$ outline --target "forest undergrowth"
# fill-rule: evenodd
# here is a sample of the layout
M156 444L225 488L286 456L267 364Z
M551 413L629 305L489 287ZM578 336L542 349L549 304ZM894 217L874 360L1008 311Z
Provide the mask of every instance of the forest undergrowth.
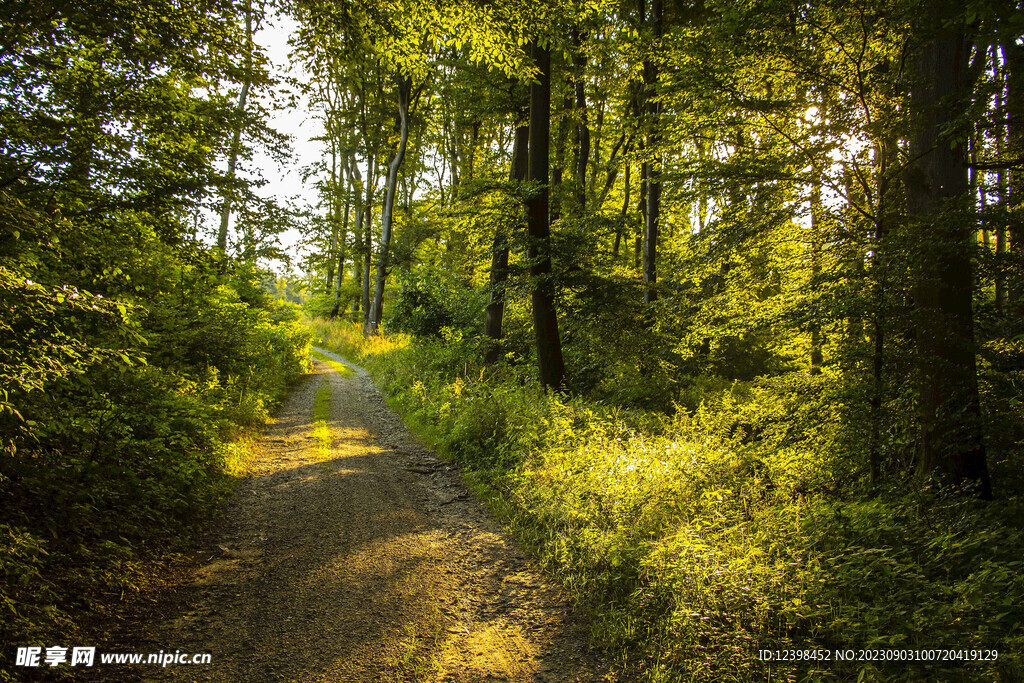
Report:
M210 278L208 273L182 266L177 283L163 283L182 297L168 296L144 306L108 299L76 288L45 286L0 270L0 302L6 335L0 369L6 387L0 418L10 438L1 444L0 487L5 505L0 520L0 609L0 643L7 654L0 680L18 680L26 671L11 668L15 646L68 647L93 634L90 624L118 611L154 577L153 567L185 549L246 466L255 436L293 381L308 368L309 334L296 324L296 313L260 294L243 276ZM87 344L74 337L75 314L93 318ZM50 359L35 366L23 359L36 349ZM186 298L186 284L194 275L197 279ZM63 666L50 674L70 674Z
M399 334L365 338L356 324L308 320L316 342L368 367L384 390L390 403L425 441L455 462L491 508L590 616L595 643L608 650L629 675L645 681L854 680L1017 680L1023 673L1021 620L1024 595L1020 553L1024 502L1017 494L1001 491L998 506L940 489L901 481L868 490L849 484L854 465L843 452L841 411L835 410L836 377L796 373L768 380L726 383L706 382L665 413L587 397L545 393L524 367L480 364L480 340L449 327L436 339ZM999 652L996 661L921 663L860 661L864 650L920 650L935 648ZM810 661L766 662L761 650L802 652ZM1004 482L1014 464L1004 461L992 465ZM853 651L854 661L837 661L837 651Z

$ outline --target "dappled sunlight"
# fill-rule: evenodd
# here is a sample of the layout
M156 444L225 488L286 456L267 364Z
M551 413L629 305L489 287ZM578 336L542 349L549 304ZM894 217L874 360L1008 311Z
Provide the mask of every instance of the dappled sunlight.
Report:
M388 355L370 355L360 337L350 337L349 356L367 364L384 385L391 402L426 440L460 461L496 511L536 553L568 593L595 610L592 626L598 644L627 653L639 642L649 643L648 656L667 671L693 670L714 679L753 680L765 674L758 650L807 643L869 640L882 619L900 629L909 642L933 642L936 629L979 640L949 618L948 591L966 595L984 579L967 570L968 583L952 582L925 549L950 540L928 519L937 513L947 524L962 525L961 512L979 522L985 513L975 500L963 500L957 512L925 507L891 496L866 505L837 498L829 493L850 466L838 447L822 448L837 439L837 413L832 401L842 376L831 371L781 385L716 382L696 387L688 398L696 407L667 416L628 410L580 398L545 394L473 359L470 344L421 339ZM1013 553L1013 525L985 532L990 556L1004 563ZM804 439L790 438L797 419L815 425ZM979 606L964 603L955 612L964 618ZM976 552L966 544L957 551L964 560ZM885 589L888 599L877 600L870 591ZM922 501L940 493L922 492Z
M0 681L75 676L62 654L72 642L213 653L213 667L98 671L99 678L378 683L706 683L1024 679L1024 257L1024 53L1020 1L707 2L530 0L209 2L17 0L0 4L0 643Z
M538 670L538 662L532 661L538 654L537 645L526 638L522 628L497 622L487 624L470 632L454 630L454 634L448 637L439 650L433 657L442 672L483 678L490 674L504 675L512 680L524 679L531 673Z
M555 604L537 610L539 582L499 550L505 540L475 519L456 512L465 497L448 498L451 482L435 492L422 477L438 470L421 464L408 465L401 440L372 413L386 409L367 399L357 373L337 374L322 357L261 441L261 453L233 502L213 556L196 571L191 588L201 599L192 611L171 618L167 627L207 642L206 647L227 655L219 662L218 680L256 680L274 676L279 662L287 660L297 681L442 681L448 674L479 681L505 676L519 681L552 669L551 658L562 659L569 649L554 644L579 637L565 632ZM260 653L254 657L232 657L241 644ZM311 438L319 429L329 436L329 455L323 459L324 438Z

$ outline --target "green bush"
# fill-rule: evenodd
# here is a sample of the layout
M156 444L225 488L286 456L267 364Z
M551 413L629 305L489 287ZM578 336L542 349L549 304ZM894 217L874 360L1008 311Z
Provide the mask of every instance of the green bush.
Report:
M228 445L248 429L263 425L291 382L307 369L309 333L295 322L295 314L254 293L244 280L226 278L160 297L143 305L95 295L68 286L43 286L4 270L0 282L0 315L5 333L0 344L0 378L4 378L0 422L3 429L0 493L5 505L0 516L0 646L8 653L14 645L58 634L66 639L113 584L132 590L136 564L178 545L207 519L211 508L228 489L230 472L237 471L238 448Z
M441 338L444 329L458 329L465 332L476 331L480 326L479 310L487 302L483 291L462 292L463 296L455 296L452 292L452 284L425 269L411 273L402 271L399 287L387 313L386 325L389 331L410 334L421 337Z
M440 340L400 336L365 339L355 327L308 320L317 341L367 366L408 424L439 451L460 463L494 510L589 613L595 640L614 655L631 678L648 681L851 680L1009 680L1022 676L1024 582L1020 577L1023 516L1020 497L1008 497L996 507L938 489L863 492L835 486L855 467L864 468L847 430L838 377L793 373L749 383L705 380L691 384L686 402L672 416L546 393L508 366L482 367L476 341L449 329ZM760 661L759 649L856 648L997 648L997 664L772 663Z

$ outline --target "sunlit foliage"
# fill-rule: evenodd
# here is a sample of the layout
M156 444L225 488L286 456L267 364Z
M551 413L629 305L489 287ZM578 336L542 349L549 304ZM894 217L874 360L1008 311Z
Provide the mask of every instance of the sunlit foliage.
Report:
M256 258L272 253L274 237L288 215L254 197L258 178L224 177L225 160L236 126L245 128L243 158L256 143L276 150L284 140L266 126L266 109L259 103L240 113L232 105L243 77L257 91L270 86L266 65L247 43L241 17L257 3L114 2L80 5L61 2L5 3L0 13L0 345L0 642L5 652L40 639L66 644L83 635L77 630L96 610L138 590L139 567L189 538L228 487L228 474L242 474L247 454L242 434L262 425L290 382L304 370L308 335L295 325L294 305L277 304L264 292ZM227 184L235 200L237 236L227 253L209 248L203 213L219 208ZM10 680L13 659L5 657L0 678Z
M404 195L384 323L402 342L365 342L343 325L312 324L324 342L369 364L402 414L430 441L466 467L495 507L594 615L595 636L645 680L752 680L769 675L758 648L906 646L948 641L1000 643L1000 654L1018 649L1022 633L1014 555L1020 552L1021 440L1024 428L1016 387L1021 364L1020 172L1024 60L1020 3L891 2L532 2L531 23L481 23L482 34L466 32L424 52L439 60L417 113L414 155L399 178ZM537 386L539 338L524 208L540 188L515 176L513 139L528 117L527 88L537 87L526 47L532 41L552 49L549 174L552 273L560 339L566 374L555 396ZM774 667L771 676L821 679L949 677L962 671L916 668L898 671L861 665ZM980 676L1019 676L1020 661L1009 657ZM473 13L456 1L433 9L408 3L404 11ZM515 59L475 48L515 43ZM321 288L323 266L311 262L309 286ZM494 301L503 307L494 335ZM315 258L330 258L321 239Z

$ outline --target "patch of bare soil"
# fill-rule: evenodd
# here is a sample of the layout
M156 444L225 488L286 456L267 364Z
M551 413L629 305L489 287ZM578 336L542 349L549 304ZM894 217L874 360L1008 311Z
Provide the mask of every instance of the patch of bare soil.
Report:
M346 378L319 361L314 372L300 384L260 442L261 455L214 527L208 544L153 607L162 617L140 627L140 652L211 653L211 665L111 665L103 668L121 680L285 681L450 681L613 681L609 668L600 666L580 624L557 591L529 563L464 486L459 473L418 442L386 405L365 371L359 368ZM315 395L325 385L331 389L329 436L316 432L312 411Z

